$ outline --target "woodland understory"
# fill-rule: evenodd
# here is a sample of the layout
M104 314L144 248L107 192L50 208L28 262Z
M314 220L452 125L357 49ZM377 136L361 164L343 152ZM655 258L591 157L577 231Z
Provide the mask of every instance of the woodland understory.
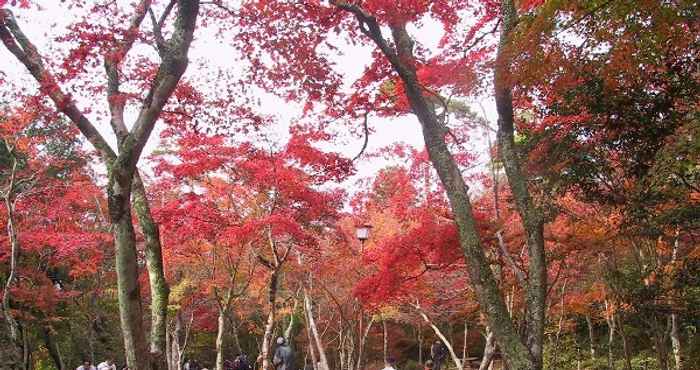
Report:
M195 359L207 369L223 370L238 353L246 353L256 369L272 370L277 337L285 337L295 353L295 370L380 370L391 357L399 370L423 370L436 340L448 351L443 369L516 370L568 369L700 370L700 58L700 4L693 0L66 0L0 0L0 370L64 370L109 359L132 370L181 370L186 359ZM418 128L419 145L386 141L396 132Z

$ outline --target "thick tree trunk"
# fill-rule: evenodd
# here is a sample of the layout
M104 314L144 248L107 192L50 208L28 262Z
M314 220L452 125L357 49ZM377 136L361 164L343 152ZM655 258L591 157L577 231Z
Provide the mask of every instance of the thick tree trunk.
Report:
M51 327L45 326L42 329L42 334L44 342L51 358L57 370L65 370L67 369L63 361L63 358L59 348L58 343L54 340Z
M318 370L328 370L330 369L324 346L322 340L320 336L313 316L313 312L311 300L307 290L304 288L304 305L307 318L307 322L311 331L315 345L318 351L320 361Z
M162 251L158 226L153 219L144 187L140 176L137 171L134 176L132 187L133 193L133 207L140 225L145 241L145 249L146 265L149 277L151 300L151 322L150 345L150 356L155 369L164 368L165 364L166 333L167 327L167 308L170 290L164 274Z
M534 361L534 367L538 369L542 367L542 360L547 282L543 230L544 220L540 210L534 205L528 189L527 179L522 170L519 156L514 139L514 124L513 105L510 70L511 63L512 45L511 37L517 23L517 14L513 0L503 0L501 9L502 23L501 35L497 53L494 75L494 92L498 116L498 145L500 154L515 203L518 212L527 235L528 257L528 274L526 304L526 326L527 346Z
M121 175L126 171L122 168L112 168L110 173L108 188L108 202L110 218L114 232L115 249L119 307L122 331L126 355L127 363L131 370L144 370L150 368L149 353L144 331L141 293L138 279L139 275L135 234L132 222L130 200L132 175Z
M270 356L272 341L272 337L275 319L276 309L275 303L277 294L278 276L279 271L276 269L271 272L268 287L268 300L269 310L264 332L261 351L262 361L262 370L270 370Z

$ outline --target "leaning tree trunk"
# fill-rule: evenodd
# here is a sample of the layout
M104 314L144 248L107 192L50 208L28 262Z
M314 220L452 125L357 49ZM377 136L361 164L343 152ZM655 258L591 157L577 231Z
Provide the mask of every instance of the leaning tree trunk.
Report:
M320 336L313 316L313 312L311 300L307 290L304 288L304 306L307 318L307 322L311 331L312 336L317 349L318 350L320 365L318 370L328 370L330 369L324 346L322 340Z
M52 328L48 326L42 326L42 334L44 342L51 358L57 370L66 370L67 368L64 363L62 355L59 348L58 344L55 340L52 332Z
M511 370L527 370L538 369L537 362L532 360L529 349L521 340L509 315L502 295L484 252L474 216L466 184L462 173L446 142L447 129L437 115L433 102L424 95L425 89L418 79L413 47L414 43L407 31L405 22L393 22L389 24L394 43L387 42L382 33L382 28L377 19L356 4L340 0L331 0L331 4L351 13L357 18L360 31L372 40L389 62L404 84L406 96L413 112L417 117L421 125L424 139L431 163L436 170L447 194L457 227L461 246L469 275L482 310L500 345L503 354ZM533 317L537 317L544 309L534 309ZM536 289L542 288L535 282L532 287ZM537 280L540 276L539 272L532 278ZM535 263L536 267L543 267L540 263Z
M464 364L458 357L455 352L453 347L448 339L436 325L430 319L427 315L420 307L416 305L415 307L417 311L424 320L431 328L434 332L437 337L441 340L448 350L450 354L451 358L457 369L463 369L463 365L464 366L468 367L469 365Z
M371 328L372 328L374 321L374 317L372 316L364 331L360 340L356 365L356 370L362 370L363 354L367 338Z

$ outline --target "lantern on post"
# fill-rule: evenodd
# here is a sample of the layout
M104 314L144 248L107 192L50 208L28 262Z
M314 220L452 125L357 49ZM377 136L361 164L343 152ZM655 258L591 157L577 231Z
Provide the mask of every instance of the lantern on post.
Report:
M361 246L360 253L364 252L363 251L365 241L369 239L370 234L372 227L370 224L366 223L361 225L356 226L356 235L357 239L361 242Z

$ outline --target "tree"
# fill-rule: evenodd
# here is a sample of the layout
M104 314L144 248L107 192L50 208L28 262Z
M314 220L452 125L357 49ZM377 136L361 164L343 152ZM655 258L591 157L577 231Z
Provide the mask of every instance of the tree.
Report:
M118 152L113 151L94 125L60 86L61 79L45 67L42 55L22 31L9 9L3 9L0 15L0 37L5 46L28 70L59 111L70 119L97 151L108 170L107 196L109 209L109 219L114 231L117 273L119 286L120 315L128 366L133 369L149 368L151 360L143 331L141 297L138 281L136 237L131 218L132 189L134 193L133 203L147 239L147 257L153 300L151 307L152 313L151 351L155 366L164 365L165 327L165 317L168 291L162 269L162 261L157 226L152 222L143 185L137 173L136 165L153 128L169 98L173 93L187 66L187 53L191 44L199 10L199 1L185 0L174 2L164 9L160 21L156 22L154 15L155 38L161 60L160 65L143 100L139 115L130 131L124 121L125 97L120 91L121 66L138 37L141 24L151 6L151 1L145 0L136 4L127 28L122 31L121 40L113 36L103 47L104 64L108 82L106 86L110 113L110 121L118 143ZM177 9L172 36L166 40L162 35L161 29L176 4ZM85 59L76 61L79 66L85 64Z

